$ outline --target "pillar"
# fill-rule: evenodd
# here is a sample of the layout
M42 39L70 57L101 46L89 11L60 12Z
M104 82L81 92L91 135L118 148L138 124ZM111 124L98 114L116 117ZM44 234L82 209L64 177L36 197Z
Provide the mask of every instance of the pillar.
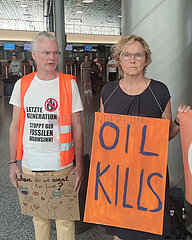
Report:
M192 0L187 0L183 1L179 0L170 1L162 0L122 0L122 35L136 34L144 38L148 43L152 52L152 63L147 70L146 77L158 80L164 82L170 89L173 118L176 116L178 105L181 103L192 105L192 93L191 95L192 83L191 79L192 73L192 69L191 65L192 61ZM180 142L180 134L169 143L169 150L168 163L170 175L170 183L171 187L175 186L184 187L183 167L182 160L182 154Z
M65 29L64 12L64 1L62 0L54 0L54 12L55 32L55 36L58 42L59 46L59 50L61 53L59 59L58 66L58 70L63 73L65 73L65 67L66 63L65 50L66 41L65 34Z

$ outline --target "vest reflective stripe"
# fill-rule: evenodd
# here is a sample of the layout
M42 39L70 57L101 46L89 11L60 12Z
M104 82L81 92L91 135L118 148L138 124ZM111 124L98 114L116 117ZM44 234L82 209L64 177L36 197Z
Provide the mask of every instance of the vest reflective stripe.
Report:
M61 135L63 133L70 133L71 131L71 125L66 126L68 125L64 126L60 126L60 131Z
M71 129L69 129L72 123L72 94L71 79L76 79L74 76L70 75L66 75L59 73L59 79L63 76L68 76L68 81L66 81L66 77L62 80L64 81L59 81L60 111L60 127L61 125L60 132L61 130L60 137L60 152L61 166L64 166L72 162L73 162L74 156L74 146L70 145L72 141L72 134ZM62 145L65 144L67 145Z
M62 148L59 150L64 151L68 151L74 146L73 141L73 139L71 142L67 143L60 144L60 148Z
M74 156L74 146L68 151L60 151L61 166L64 166L69 164L72 163Z
M64 126L60 126L60 142L61 144L68 143L70 142L72 138L71 125L68 125ZM62 149L61 147L61 150L62 151L65 151L63 150Z
M59 114L60 118L59 122L60 128L60 136L59 134L60 140L60 156L61 166L65 166L71 163L72 163L74 156L74 148L71 129L71 125L72 121L71 122L72 114L72 93L71 80L73 79L76 81L75 77L71 75L59 73L59 95L60 103ZM37 72L30 74L29 74L23 77L21 81L21 90L20 88L21 96L21 107L18 126L17 147L17 160L21 160L22 159L23 151L23 136L25 121L24 98L25 94L27 91L36 73Z

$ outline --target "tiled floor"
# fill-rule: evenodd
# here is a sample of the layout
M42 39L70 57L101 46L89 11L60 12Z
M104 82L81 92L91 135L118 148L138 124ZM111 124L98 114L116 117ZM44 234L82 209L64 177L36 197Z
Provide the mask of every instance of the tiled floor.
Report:
M16 189L12 185L9 180L9 144L8 131L9 125L11 120L12 108L8 103L8 99L0 99L0 240L35 240L33 225L31 216L21 215ZM83 122L85 145L85 151L83 152L90 154L91 150L92 136L93 126L94 112L99 110L99 96L92 96L92 94L82 95L82 101L85 109L82 118ZM90 229L83 233L76 236L76 240L95 240L102 239L111 240L112 236L106 235L104 230L102 226L95 225ZM52 240L56 240L56 233L54 223L52 223Z

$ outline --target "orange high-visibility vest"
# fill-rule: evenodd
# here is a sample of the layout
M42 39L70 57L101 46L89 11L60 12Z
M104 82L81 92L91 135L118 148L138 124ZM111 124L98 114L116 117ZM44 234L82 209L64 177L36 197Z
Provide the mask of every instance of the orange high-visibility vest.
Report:
M76 82L76 77L71 75L59 73L59 96L60 102L59 107L59 127L60 149L60 156L61 166L65 166L69 164L73 161L74 155L74 146L72 136L72 94L71 79L75 79ZM23 155L23 136L25 123L25 119L24 98L26 93L32 81L35 76L36 72L32 73L22 77L21 81L20 92L21 105L19 119L18 123L17 144L17 153L16 160L21 160Z

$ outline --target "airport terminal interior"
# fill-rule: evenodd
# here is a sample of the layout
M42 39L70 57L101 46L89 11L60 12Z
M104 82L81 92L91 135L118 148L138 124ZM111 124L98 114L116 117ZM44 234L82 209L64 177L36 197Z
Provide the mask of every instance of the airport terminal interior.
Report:
M0 60L1 64L0 81L0 136L0 158L2 162L0 173L1 202L0 207L1 211L0 220L0 240L19 240L17 239L35 240L32 217L21 214L17 193L16 189L11 184L9 178L9 133L8 131L12 113L12 107L9 103L10 98L4 95L4 88L6 83L2 80L10 78L9 68L12 57L15 52L21 63L21 74L24 75L36 70L35 64L31 56L31 41L16 40L10 40L0 41ZM91 60L98 56L103 67L102 76L103 82L107 82L107 74L106 63L110 55L110 49L112 43L87 42L85 41L80 42L67 42L65 48L66 65L65 72L76 75L84 110L82 116L85 143L84 154L91 155L91 148L94 117L94 113L98 111L100 107L100 100L99 91L96 95L90 94L84 94L83 88L81 64L87 54ZM86 33L97 34L97 30L95 26L99 25L101 29L109 31L112 36L114 33L118 35L120 30L120 6L120 1L100 1L100 6L98 10L95 3L91 4L80 1L71 1L64 1L66 17L66 27L65 31L68 33L79 33L84 34L84 28ZM53 1L12 1L1 1L0 6L5 21L0 23L0 29L6 31L12 30L27 31L42 31L48 29L45 27L47 19L46 15L51 11ZM112 239L112 236L106 234L102 226L94 224L80 224L76 223L76 239L88 240L95 239ZM52 226L51 231L52 235L52 239L56 239L56 232L54 220L52 221ZM106 17L105 10L109 11L109 24L105 23ZM80 32L76 24L80 24L83 18L82 31ZM113 12L110 11L113 5ZM86 26L85 23L89 25L91 21L90 26ZM79 10L83 10L82 14ZM19 24L15 24L16 20ZM74 25L76 29L72 29ZM94 4L94 9L91 8Z
M9 127L12 115L12 107L9 103L10 97L10 90L9 86L11 79L9 68L12 60L12 56L16 55L21 64L20 77L37 70L36 65L32 57L32 42L38 32L45 31L51 32L58 38L62 34L55 32L56 14L55 9L59 6L63 6L64 16L63 27L60 32L64 34L63 51L59 58L64 58L63 72L77 76L77 82L84 110L82 114L82 121L84 133L84 151L85 159L91 157L91 152L95 112L100 111L100 94L103 86L109 82L109 68L107 64L111 57L111 48L122 35L127 35L131 33L140 34L147 39L153 51L154 62L147 73L155 79L163 79L167 75L169 80L165 80L174 96L172 98L173 114L175 114L177 105L183 102L192 105L191 90L191 78L192 70L188 70L192 60L192 27L191 12L186 10L192 9L192 0L185 0L184 7L181 7L181 0L174 0L174 3L169 0L157 0L153 1L139 0L20 0L0 0L0 7L0 131L0 159L1 163L0 172L0 240L34 240L35 236L31 216L21 214L17 192L9 180ZM184 178L182 161L179 137L170 144L168 165L170 169L170 189L177 188L184 190ZM86 55L91 62L97 57L102 67L99 80L94 92L85 92L82 73L82 65ZM99 224L90 224L76 221L76 240L112 240L114 236L106 234L103 226ZM192 210L190 204L183 200L184 205L180 211L187 229L192 232ZM169 239L173 240L192 239L190 236L185 237L184 231L175 218L171 222L172 234ZM185 53L183 61L186 83L182 79L177 71L182 68L177 65L182 53ZM51 227L52 240L56 240L56 228L53 220ZM186 34L180 34L184 37L178 40L175 36L182 29L189 29ZM170 31L176 40L172 46L163 47L170 41ZM83 189L82 201L79 206L83 212L86 189ZM178 20L178 11L181 11L180 17L185 15L185 21ZM88 167L86 163L86 175L84 185L88 176ZM157 67L157 53L161 62ZM169 16L171 9L174 9L171 19ZM169 73L169 69L174 69L175 74ZM177 22L178 32L173 29ZM174 60L170 56L178 53ZM168 58L167 66L163 61ZM117 70L117 79L121 76ZM159 34L165 37L160 39ZM147 5L141 1L147 1ZM174 159L179 159L176 163ZM158 27L159 32L155 31ZM173 82L179 85L174 85Z

